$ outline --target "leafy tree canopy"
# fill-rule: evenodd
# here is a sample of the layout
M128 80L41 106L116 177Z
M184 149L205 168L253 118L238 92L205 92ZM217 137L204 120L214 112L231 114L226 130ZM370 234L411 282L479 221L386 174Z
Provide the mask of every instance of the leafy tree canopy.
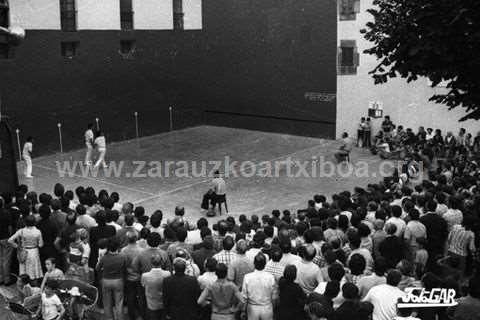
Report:
M399 75L409 82L416 80L420 77L428 77L432 82L432 88L444 80L447 84L447 89L444 94L436 94L429 99L447 106L451 109L459 106L466 108L467 115L459 120L480 119L480 0L373 0L374 8L367 11L373 15L374 21L366 24L366 29L361 30L367 40L373 42L374 46L364 52L376 56L379 62L371 72L376 84L384 83Z

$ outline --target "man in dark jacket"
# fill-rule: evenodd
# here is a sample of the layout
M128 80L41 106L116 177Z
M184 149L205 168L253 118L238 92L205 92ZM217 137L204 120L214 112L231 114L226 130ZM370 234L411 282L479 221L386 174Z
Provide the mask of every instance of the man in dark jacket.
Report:
M163 294L164 309L168 318L174 320L194 320L198 314L198 309L197 300L201 292L199 285L195 277L185 275L186 264L185 260L177 257L174 261L174 275L171 276L165 279L163 285Z
M332 319L337 320L348 320L352 319L365 320L369 319L373 311L373 305L368 302L359 302L359 291L357 287L352 283L345 283L342 287L342 293L345 300L335 311L333 315Z
M446 220L436 213L437 204L435 200L430 200L426 205L428 211L425 215L420 218L420 222L425 225L426 229L427 237L427 243L426 248L429 253L429 258L427 263L427 267L431 270L436 266L436 262L439 256L443 254L444 250L444 246L446 242L448 235L448 226Z
M397 263L401 261L405 256L403 247L403 241L395 235L397 229L396 225L392 223L388 223L385 227L385 229L387 236L379 245L379 250L380 254L385 260L388 267L393 269L396 267Z

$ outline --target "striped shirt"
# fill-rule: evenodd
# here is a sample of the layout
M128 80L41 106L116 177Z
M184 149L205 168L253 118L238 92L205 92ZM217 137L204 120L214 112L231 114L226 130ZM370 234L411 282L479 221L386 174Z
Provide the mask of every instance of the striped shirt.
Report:
M475 236L473 232L465 229L463 225L454 225L448 237L448 251L455 254L462 256L467 256L469 251L473 253L475 250L475 246L474 239L475 241Z
M275 279L275 280L278 284L279 279L283 276L285 265L280 262L274 262L273 260L269 260L271 261L268 261L265 267L264 271L269 273L273 275Z
M213 258L216 259L217 263L223 263L228 267L232 261L236 258L236 254L230 250L231 251L223 250L222 251L214 255Z

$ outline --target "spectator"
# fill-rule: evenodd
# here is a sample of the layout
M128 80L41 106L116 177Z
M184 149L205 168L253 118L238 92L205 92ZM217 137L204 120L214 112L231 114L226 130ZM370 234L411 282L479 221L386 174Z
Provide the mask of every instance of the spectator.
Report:
M161 255L152 255L151 261L152 269L148 272L142 274L141 279L141 285L145 288L146 304L147 308L145 314L146 320L152 320L163 319L164 314L164 310L163 295L164 297L163 288L164 280L172 274L168 271L164 270L161 268L163 261Z

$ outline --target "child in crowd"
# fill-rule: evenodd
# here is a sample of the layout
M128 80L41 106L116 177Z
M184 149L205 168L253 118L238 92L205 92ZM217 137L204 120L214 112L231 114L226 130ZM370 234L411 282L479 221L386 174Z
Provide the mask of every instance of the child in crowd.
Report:
M41 307L37 313L37 317L40 313L43 320L60 320L65 312L65 309L61 301L57 295L56 296L55 290L59 288L56 282L51 280L46 282L45 286L45 290L41 297Z
M45 272L44 278L41 285L42 292L45 286L45 285L48 280L62 280L64 279L64 275L62 271L60 269L56 268L56 262L55 258L51 257L45 260L46 274Z

